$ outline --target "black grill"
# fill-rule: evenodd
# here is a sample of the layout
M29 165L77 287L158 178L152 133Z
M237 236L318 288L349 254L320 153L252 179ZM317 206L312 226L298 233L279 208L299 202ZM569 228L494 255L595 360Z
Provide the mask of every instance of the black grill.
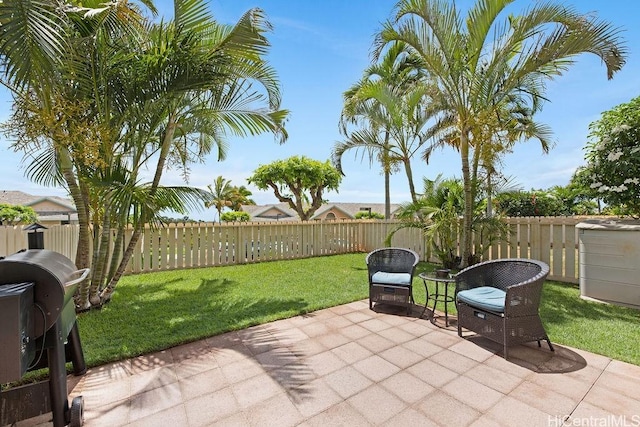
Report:
M78 330L73 296L79 283L88 275L88 269L78 270L72 261L57 252L41 249L30 249L21 251L0 260L0 343L0 384L17 381L28 371L45 367L49 367L48 393L34 393L35 388L46 391L46 387L36 384L11 389L2 393L0 420L2 426L51 411L55 427L82 425L83 402L81 397L74 399L70 407L68 401L65 362L71 361L76 375L82 375L87 371Z

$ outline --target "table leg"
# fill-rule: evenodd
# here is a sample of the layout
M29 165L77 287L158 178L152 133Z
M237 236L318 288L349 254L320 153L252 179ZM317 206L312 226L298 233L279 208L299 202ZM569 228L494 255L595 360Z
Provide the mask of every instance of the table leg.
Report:
M435 287L434 302L431 317L431 322L435 324L435 312L439 297L440 293L439 292L439 282L435 281L434 280Z
M426 312L428 306L429 296L427 281L423 279L423 283L425 288L425 305L421 314L420 317L421 318L423 317L425 312Z
M443 284L445 289L444 292L445 297L444 298L444 302L445 306L444 310L445 314L445 327L448 327L448 285L449 284L445 283Z
M448 310L448 302L455 302L455 292L453 297L449 297L449 290L448 288L450 284L455 284L455 280L451 278L446 278L424 277L421 274L420 277L423 281L425 288L426 299L424 308L420 317L423 317L425 312L429 307L429 299L433 299L433 306L430 321L435 325L435 313L438 303L441 302L445 304L444 310L445 327L449 327ZM435 287L433 293L429 296L428 282L433 282ZM444 285L444 290L439 289Z

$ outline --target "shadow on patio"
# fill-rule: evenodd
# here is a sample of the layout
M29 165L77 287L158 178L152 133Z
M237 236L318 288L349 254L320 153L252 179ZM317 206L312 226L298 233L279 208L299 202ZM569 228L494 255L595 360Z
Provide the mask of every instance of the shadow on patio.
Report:
M78 381L72 381L72 396L83 395L85 399L85 426L158 426L247 425L308 426L343 425L358 426L381 425L560 425L587 419L637 419L640 406L640 367L586 352L557 345L555 353L534 343L513 348L508 361L502 358L497 345L479 337L458 338L454 321L446 329L423 318L395 314L386 310L368 310L368 301L360 301L201 340L157 353L92 369ZM43 418L30 420L20 425L34 425L47 420Z

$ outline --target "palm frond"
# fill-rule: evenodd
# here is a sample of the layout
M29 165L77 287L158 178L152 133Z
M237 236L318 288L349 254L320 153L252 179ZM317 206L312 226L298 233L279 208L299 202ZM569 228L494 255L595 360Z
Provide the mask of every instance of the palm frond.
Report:
M180 27L186 31L192 31L196 33L202 33L213 20L213 18L209 12L207 2L203 0L174 0L174 21L176 26Z
M29 0L5 0L0 3L0 50L5 84L19 89L30 83L38 82L41 89L46 89L55 68L64 57L67 50L67 46L65 38L65 24L62 17L56 12L55 4L49 1Z
M24 155L23 162L27 163L24 176L28 176L30 180L37 184L49 187L64 186L64 180L57 162L57 158L55 148L51 144L42 149L34 151L29 151Z

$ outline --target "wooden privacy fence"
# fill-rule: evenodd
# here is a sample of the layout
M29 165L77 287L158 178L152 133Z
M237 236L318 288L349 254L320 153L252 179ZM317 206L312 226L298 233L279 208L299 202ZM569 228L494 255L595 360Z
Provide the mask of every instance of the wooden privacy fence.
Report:
M51 226L46 229L39 230L44 233L45 248L61 253L73 260L75 259L79 233L77 225L62 225L60 226ZM28 232L23 231L23 225L18 226L0 226L0 256L6 256L28 247Z
M384 241L389 232L397 226L397 221L356 221L283 222L228 224L203 223L172 224L156 229L145 229L127 269L127 273L134 273L224 265L243 264L264 261L301 258L356 252L367 252L384 246ZM499 242L489 247L482 259L518 257L542 260L551 266L550 279L578 283L578 273L577 234L575 225L585 218L571 217L525 217L505 219L511 231L508 240ZM77 225L50 226L44 233L45 247L75 259L78 231ZM402 229L393 236L392 245L409 248L417 252L423 260L437 262L430 252L421 231L416 229ZM0 227L0 256L5 256L27 247L27 233L17 226ZM127 230L127 241L132 233Z
M540 260L550 265L549 279L573 283L579 283L578 252L578 236L576 226L585 217L515 217L506 219L510 231L508 241L503 241L491 246L488 252L488 259L507 258L526 258Z
M229 224L204 223L198 224L171 224L166 227L154 230L147 229L132 258L128 271L136 272L251 263L265 261L290 259L358 252L367 252L376 247L382 247L387 232L396 223L381 223L377 224L360 221L341 221L337 222L284 222ZM417 230L407 230L398 233L399 244L422 251L424 244Z

